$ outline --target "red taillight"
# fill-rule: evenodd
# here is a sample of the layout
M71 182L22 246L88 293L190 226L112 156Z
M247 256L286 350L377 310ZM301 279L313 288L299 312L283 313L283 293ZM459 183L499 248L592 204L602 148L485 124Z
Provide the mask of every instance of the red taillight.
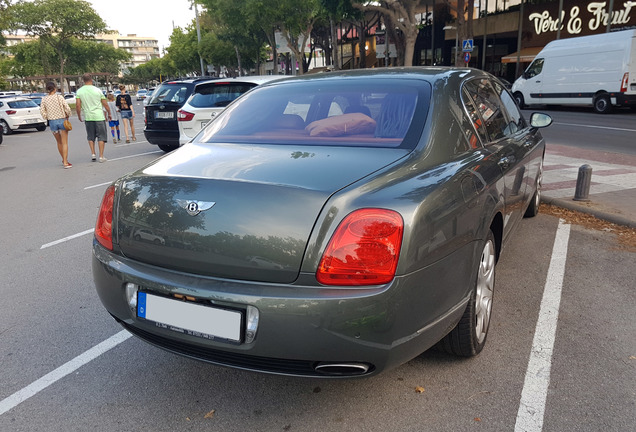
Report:
M621 82L621 87L620 92L624 92L623 93L627 91L629 77L629 73L627 72L626 72L623 77L622 81Z
M16 114L18 112L14 110L8 110L4 112L8 115Z
M362 209L349 214L339 225L331 239L320 262L316 275L318 282L327 285L371 285L387 283L394 278L401 246L403 231L403 220L399 213L384 209Z
M194 113L191 113L180 109L178 112L177 117L178 121L189 121L193 119L194 117Z
M101 245L110 250L113 250L112 235L112 231L113 209L114 203L115 187L111 185L106 191L103 197L97 219L95 230L95 236L97 240Z

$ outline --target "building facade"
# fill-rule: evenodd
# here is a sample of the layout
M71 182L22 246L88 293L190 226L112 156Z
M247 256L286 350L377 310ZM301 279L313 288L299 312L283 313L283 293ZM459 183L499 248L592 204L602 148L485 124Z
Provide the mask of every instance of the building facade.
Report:
M137 36L136 34L130 34L123 36L116 32L112 32L105 34L99 34L94 38L99 41L110 45L116 48L123 49L132 55L131 60L120 65L122 73L126 73L130 69L145 63L153 59L161 57L157 39L146 37Z

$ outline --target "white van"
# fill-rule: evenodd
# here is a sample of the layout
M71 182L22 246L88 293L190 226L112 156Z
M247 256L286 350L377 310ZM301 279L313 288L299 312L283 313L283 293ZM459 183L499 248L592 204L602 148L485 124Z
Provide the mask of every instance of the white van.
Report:
M512 91L520 107L536 104L569 105L582 105L593 106L597 113L609 113L613 106L628 106L636 107L636 30L621 31L552 41L543 48L523 74L513 84Z

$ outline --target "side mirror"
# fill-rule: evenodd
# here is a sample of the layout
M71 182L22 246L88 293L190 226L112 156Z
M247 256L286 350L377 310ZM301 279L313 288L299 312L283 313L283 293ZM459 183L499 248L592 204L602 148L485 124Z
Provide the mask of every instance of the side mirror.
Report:
M552 124L552 119L549 115L542 113L536 112L531 114L530 121L530 125L534 128L538 129L539 128L543 128L548 126Z

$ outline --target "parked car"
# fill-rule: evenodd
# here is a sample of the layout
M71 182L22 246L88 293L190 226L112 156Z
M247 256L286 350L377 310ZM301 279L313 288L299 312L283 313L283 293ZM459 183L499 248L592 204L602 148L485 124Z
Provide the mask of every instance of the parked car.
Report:
M26 97L32 100L39 106L41 105L42 98L47 95L44 93L29 93L31 94L26 94L21 96Z
M139 89L136 94L136 100L139 101L143 100L147 97L148 91L149 90L143 89Z
M146 97L143 102L144 108L145 110L145 107L151 99L154 92L155 88L149 88Z
M210 77L199 77L199 78L169 81L164 82L158 87L157 87L145 108L145 124L144 135L149 143L156 145L165 152L169 152L179 147L179 131L177 121L177 111L181 108L192 92L196 83L210 79Z
M155 234L152 230L140 228L134 232L134 237L136 241L145 241L154 243L159 244L165 244L164 238L160 236Z
M177 116L179 131L179 142L181 146L188 142L212 119L233 101L241 95L258 85L278 79L286 78L285 76L269 75L267 76L251 76L228 79L213 80L197 83L192 94L178 112Z
M458 356L478 355L486 341L492 312L496 262L523 216L538 213L545 143L538 129L550 125L551 117L534 112L527 124L510 93L492 76L480 70L438 68L364 69L301 77L260 85L236 100L187 145L118 180L106 189L98 215L93 246L93 277L102 304L121 325L140 338L169 351L220 365L269 373L317 377L369 376L407 362L435 344ZM156 229L164 235L165 245L142 242L129 234L142 227Z
M11 134L14 130L21 129L35 128L39 131L44 131L46 128L46 123L41 114L39 106L32 99L21 97L14 97L12 98L4 98L0 99L0 125L2 128L2 132L5 136Z
M71 93L65 93L64 96L65 99L68 104L75 104L76 102L76 98L75 93Z

